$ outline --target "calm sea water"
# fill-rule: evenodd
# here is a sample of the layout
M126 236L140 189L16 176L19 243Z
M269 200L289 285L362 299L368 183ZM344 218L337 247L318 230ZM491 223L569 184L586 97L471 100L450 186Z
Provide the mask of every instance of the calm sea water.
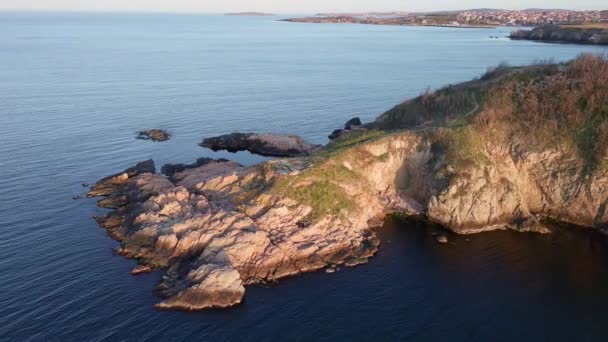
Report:
M162 274L157 273L136 277L128 275L135 262L111 254L116 245L90 217L101 212L91 200L71 200L72 195L85 193L82 185L151 157L159 164L170 162L190 162L201 156L229 157L248 165L262 159L248 154L213 153L196 146L203 137L235 131L283 132L300 134L314 142L325 143L327 134L355 115L369 120L406 98L446 84L467 80L502 62L522 64L544 59L567 60L582 52L607 52L599 48L509 41L488 36L505 36L510 29L460 29L282 23L268 17L258 18L181 15L153 15L0 13L0 268L0 341L43 341L202 340L206 341L325 340L427 340L432 339L479 340L606 340L605 309L608 305L608 246L605 238L589 232L568 230L549 236L501 232L453 238L450 246L437 246L428 230L407 224L388 223L379 233L384 242L380 253L369 264L331 274L315 273L289 279L271 287L248 287L245 304L233 309L193 313L156 311L152 306L158 299L152 290ZM136 130L156 127L168 129L175 137L167 143L156 143L134 140Z

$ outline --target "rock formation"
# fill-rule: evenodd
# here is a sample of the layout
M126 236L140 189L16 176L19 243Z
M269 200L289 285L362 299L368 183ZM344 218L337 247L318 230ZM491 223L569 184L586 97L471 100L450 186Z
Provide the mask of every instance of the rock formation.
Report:
M170 136L166 131L159 129L151 129L149 130L144 130L139 132L137 138L137 139L146 140L150 140L158 142L167 141L170 137Z
M204 139L200 146L208 148L214 151L222 150L226 150L230 152L245 151L264 156L281 157L290 157L307 155L321 148L321 146L308 143L299 136L276 134L239 133L230 134Z
M511 33L509 37L515 40L530 40L546 42L570 43L577 44L602 45L608 45L608 25L604 25L604 27L594 27L592 24L587 27L583 26L556 26L551 25L538 27L531 30L518 30Z
M328 137L329 139L333 141L339 138L349 134L353 132L358 132L362 131L367 130L363 125L361 121L358 117L356 117L349 120L345 123L344 128L334 130Z
M166 299L157 306L161 308L198 309L214 307L226 307L240 303L244 293L244 285L276 280L284 277L339 264L354 265L363 262L375 253L379 243L367 224L366 215L328 217L318 220L311 219L311 207L268 190L276 179L301 172L304 166L295 161L274 161L262 166L245 167L230 161L199 160L195 166L179 168L169 177L155 173L150 162L140 163L135 167L101 180L91 189L90 196L107 196L99 205L118 208L97 220L111 235L122 243L120 254L137 259L144 266L169 268L159 288ZM140 273L143 267L138 267L132 273ZM105 205L106 200L113 206Z

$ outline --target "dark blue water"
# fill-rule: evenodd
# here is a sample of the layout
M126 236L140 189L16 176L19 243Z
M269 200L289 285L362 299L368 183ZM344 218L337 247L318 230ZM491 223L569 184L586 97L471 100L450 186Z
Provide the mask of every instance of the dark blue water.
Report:
M190 162L201 156L229 157L248 164L262 159L248 154L213 153L196 146L203 137L235 131L262 131L296 133L321 144L329 132L354 115L369 120L400 101L431 88L470 79L501 62L521 64L543 59L567 60L582 52L607 52L601 48L531 43L488 38L507 35L508 29L460 29L282 23L271 18L171 15L64 14L6 13L0 17L0 340L72 341L173 340L239 341L368 339L393 340L463 339L468 340L606 340L605 309L608 305L608 251L605 238L585 231L568 231L548 236L500 232L453 239L454 245L437 246L427 230L407 224L388 224L379 232L384 242L380 254L366 265L331 274L313 273L284 281L272 287L249 287L244 305L228 310L193 313L156 311L152 306L158 299L152 291L161 274L133 277L128 274L135 262L111 254L116 245L90 217L100 213L92 200L71 200L72 195L85 193L80 183L92 181L150 157L158 162ZM156 127L168 129L175 137L167 143L152 143L133 139L137 130Z

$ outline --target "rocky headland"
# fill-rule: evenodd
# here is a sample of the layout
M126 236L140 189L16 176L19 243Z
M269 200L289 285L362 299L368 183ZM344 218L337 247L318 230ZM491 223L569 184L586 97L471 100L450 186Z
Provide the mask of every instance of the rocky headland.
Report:
M374 231L388 213L435 222L460 235L499 229L512 229L524 232L550 233L543 221L554 220L600 230L608 228L608 61L602 57L583 55L570 63L521 67L500 67L489 71L479 79L427 93L398 105L361 130L357 130L358 122L350 123L349 132L309 155L271 160L257 165L245 166L226 160L200 159L193 165L167 165L158 174L151 160L98 181L88 196L103 196L99 205L114 209L96 221L122 244L118 253L139 261L134 273L161 268L167 272L158 288L163 299L158 308L191 310L228 307L242 302L246 285L279 280L285 277L324 268L334 270L337 265L353 266L366 262L380 247Z
M544 42L563 43L595 45L608 45L608 24L597 24L593 25L552 25L537 27L531 30L518 30L511 33L509 37L515 40L528 40Z

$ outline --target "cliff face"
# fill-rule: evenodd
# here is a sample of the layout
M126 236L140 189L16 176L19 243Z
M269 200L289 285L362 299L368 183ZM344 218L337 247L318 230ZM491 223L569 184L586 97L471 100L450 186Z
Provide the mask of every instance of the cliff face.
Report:
M504 148L497 148L487 155L486 165L467 168L451 176L447 187L432 196L427 206L427 215L429 219L441 224L458 233L474 233L487 230L510 228L525 231L549 232L538 219L549 218L579 225L600 228L605 226L608 221L604 211L608 195L608 179L605 171L597 172L592 175L585 175L583 165L568 153L563 151L547 151L540 153L517 151L514 145Z
M195 164L162 167L167 176L156 173L153 163L149 161L97 182L89 196L104 196L99 205L115 209L97 220L121 245L119 252L151 268L165 267L167 272L158 288L165 299L157 306L161 308L196 309L231 306L242 302L245 285L274 280L304 272L340 265L353 266L364 262L375 253L379 245L373 230L386 214L395 212L425 217L457 233L466 234L496 229L512 229L545 233L549 232L542 222L546 218L599 229L607 228L608 175L606 157L608 142L608 92L604 78L608 76L608 62L598 57L583 57L566 65L494 70L479 81L436 92L398 106L362 130L339 138L311 156L274 160L248 167L225 160L200 160ZM376 129L390 125L398 130L389 133ZM416 113L429 118L419 122L411 119Z

